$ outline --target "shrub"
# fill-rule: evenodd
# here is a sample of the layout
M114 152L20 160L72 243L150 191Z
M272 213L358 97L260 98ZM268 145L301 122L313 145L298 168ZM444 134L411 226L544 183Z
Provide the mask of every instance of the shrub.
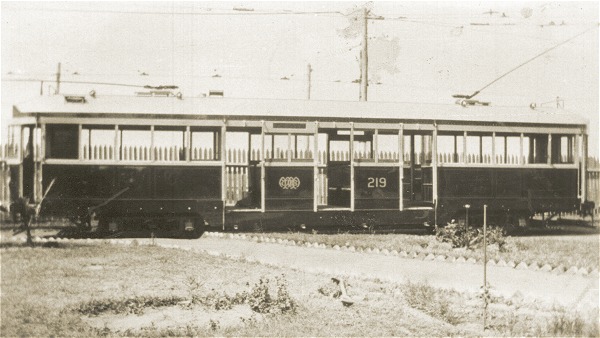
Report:
M474 249L482 246L483 242L483 229L477 228L468 228L465 226L454 223L442 228L438 228L436 235L436 239L439 241L451 244L453 248L461 248ZM506 241L505 230L500 227L490 227L486 229L487 234L487 244L492 245L497 244L500 251L504 251L506 248Z
M277 290L274 298L271 294L269 288L270 280L265 277L261 277L258 283L254 285L248 295L247 302L253 311L260 313L294 313L296 310L296 303L290 295L287 289L287 282L284 275L275 278L276 282Z
M436 237L439 241L449 243L451 244L453 248L470 248L472 243L474 243L477 237L477 230L473 228L467 228L466 226L462 226L455 223L452 223L447 226L442 228L438 228L436 235Z

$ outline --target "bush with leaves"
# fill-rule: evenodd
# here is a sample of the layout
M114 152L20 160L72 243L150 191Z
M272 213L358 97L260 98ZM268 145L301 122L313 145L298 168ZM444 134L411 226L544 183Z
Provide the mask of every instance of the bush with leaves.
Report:
M468 228L464 225L453 223L443 228L438 228L436 235L436 239L442 242L450 243L453 248L462 248L471 249L480 248L483 244L483 229L470 227ZM498 245L499 251L504 251L506 244L506 239L505 230L500 227L489 227L486 229L487 245Z
M277 290L274 298L271 294L269 286L271 281L265 277L261 277L258 283L254 285L248 295L247 302L253 311L260 313L285 313L289 312L294 313L296 310L296 303L290 295L287 289L287 282L284 275L275 278L276 282Z

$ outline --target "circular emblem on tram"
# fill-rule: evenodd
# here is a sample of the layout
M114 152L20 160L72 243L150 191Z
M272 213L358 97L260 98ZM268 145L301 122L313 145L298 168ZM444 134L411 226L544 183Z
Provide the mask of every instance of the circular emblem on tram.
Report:
M294 190L299 188L300 184L300 179L297 177L281 177L279 181L279 186L283 189L290 189Z

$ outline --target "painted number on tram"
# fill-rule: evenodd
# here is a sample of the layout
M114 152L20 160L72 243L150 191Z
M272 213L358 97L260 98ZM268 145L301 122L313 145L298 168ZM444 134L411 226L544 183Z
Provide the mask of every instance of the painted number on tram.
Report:
M367 187L370 188L385 188L387 185L387 179L384 177L368 177L368 183Z

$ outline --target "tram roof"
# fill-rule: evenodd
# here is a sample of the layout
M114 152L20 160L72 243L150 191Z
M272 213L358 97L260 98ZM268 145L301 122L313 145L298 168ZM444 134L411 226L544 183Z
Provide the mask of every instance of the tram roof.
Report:
M30 116L37 114L48 116L99 117L129 117L129 118L154 116L159 117L175 116L183 118L213 117L218 118L224 117L277 119L326 120L379 121L384 120L391 122L406 120L500 123L586 125L588 121L575 113L556 108L540 107L535 109L519 106L463 106L456 104L441 104L394 102L378 102L299 100L226 98L218 97L194 98L127 96L107 96L85 97L85 103L67 102L68 95L41 96L40 97L15 105L13 112L14 117Z

